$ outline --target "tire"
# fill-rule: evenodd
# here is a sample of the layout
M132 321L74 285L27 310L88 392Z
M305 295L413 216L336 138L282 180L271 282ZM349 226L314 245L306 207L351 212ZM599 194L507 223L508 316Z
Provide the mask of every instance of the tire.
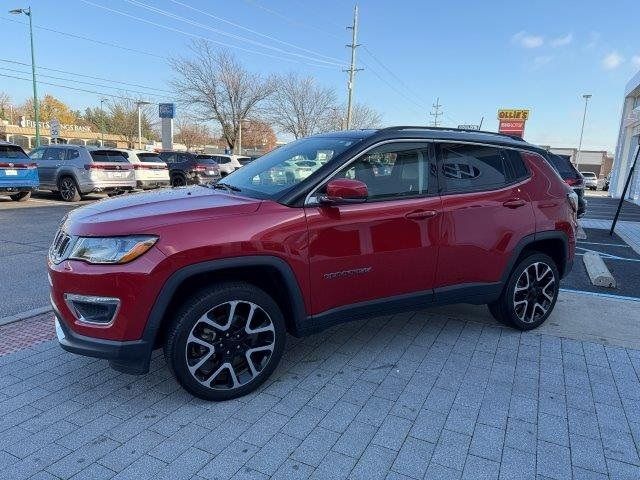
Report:
M286 340L286 332L284 318L276 302L261 289L243 282L225 282L203 290L185 301L168 331L164 347L165 358L170 370L181 385L190 393L205 400L221 401L239 397L255 390L268 378L277 366L282 356ZM247 333L247 329L257 331Z
M58 191L63 201L70 202L77 202L81 200L81 196L77 184L73 178L69 176L62 176L58 181Z
M31 192L27 191L29 192L21 192L14 194L10 195L11 200L19 202L24 202L28 200L31 196Z
M180 174L178 174L171 177L171 183L172 187L176 187L185 186L187 185L187 181L185 177Z
M533 252L527 255L519 261L512 271L501 295L497 301L488 305L490 311L496 320L504 324L512 326L520 330L530 330L536 328L544 323L553 310L558 296L560 278L557 266L552 258L545 254ZM532 281L532 276L535 276L536 280Z

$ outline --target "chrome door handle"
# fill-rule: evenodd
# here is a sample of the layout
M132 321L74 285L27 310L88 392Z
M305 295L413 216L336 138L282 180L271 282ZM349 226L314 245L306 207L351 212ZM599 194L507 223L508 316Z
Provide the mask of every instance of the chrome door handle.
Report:
M417 220L426 219L434 217L438 214L438 212L434 210L418 210L407 213L405 216L405 218L413 220Z

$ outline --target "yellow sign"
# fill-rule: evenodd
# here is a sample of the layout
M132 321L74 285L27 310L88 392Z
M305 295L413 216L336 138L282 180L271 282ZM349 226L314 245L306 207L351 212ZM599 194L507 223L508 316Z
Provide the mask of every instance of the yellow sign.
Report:
M530 111L527 109L498 109L498 120L520 120L524 121L528 120L529 115Z

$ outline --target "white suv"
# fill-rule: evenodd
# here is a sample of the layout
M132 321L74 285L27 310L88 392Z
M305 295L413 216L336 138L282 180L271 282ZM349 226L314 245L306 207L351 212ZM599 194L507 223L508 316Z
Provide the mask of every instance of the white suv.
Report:
M136 188L144 190L161 187L165 187L170 185L170 180L168 167L166 163L162 161L158 153L141 150L120 150L123 154L133 166L136 183Z
M223 177L229 174L242 167L244 165L239 161L251 158L246 156L234 155L212 154L201 154L196 157L201 158L213 159L219 166L221 176Z

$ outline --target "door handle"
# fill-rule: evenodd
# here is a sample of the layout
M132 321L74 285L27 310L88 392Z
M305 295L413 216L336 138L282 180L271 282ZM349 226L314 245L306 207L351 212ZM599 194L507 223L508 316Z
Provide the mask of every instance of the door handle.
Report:
M503 206L513 209L521 207L526 205L526 202L523 200L518 198L514 198L503 203Z
M413 220L418 220L431 218L437 215L438 212L434 210L417 210L407 213L405 216L405 218Z

